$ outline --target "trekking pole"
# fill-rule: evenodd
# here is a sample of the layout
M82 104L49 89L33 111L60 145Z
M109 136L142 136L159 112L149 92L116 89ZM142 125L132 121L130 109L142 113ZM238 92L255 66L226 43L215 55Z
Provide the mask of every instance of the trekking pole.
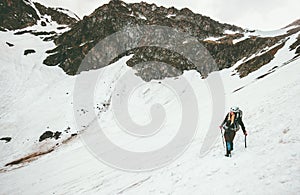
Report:
M245 139L244 140L245 144L245 148L247 148L246 138L247 136L245 134Z
M220 125L219 129L220 127L220 130L222 138L223 147L225 148L224 137L222 131L222 127Z

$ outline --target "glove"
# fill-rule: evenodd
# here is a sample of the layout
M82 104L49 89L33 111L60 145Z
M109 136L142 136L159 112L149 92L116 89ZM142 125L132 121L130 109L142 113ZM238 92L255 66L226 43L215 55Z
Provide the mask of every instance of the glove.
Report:
M246 137L248 134L246 130L243 132Z

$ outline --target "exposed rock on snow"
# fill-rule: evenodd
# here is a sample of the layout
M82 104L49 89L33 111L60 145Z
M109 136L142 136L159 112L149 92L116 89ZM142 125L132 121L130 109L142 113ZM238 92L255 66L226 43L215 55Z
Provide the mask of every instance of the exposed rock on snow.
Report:
M37 52L33 49L28 49L24 51L24 55L26 55L35 53Z
M4 143L6 143L10 142L12 138L10 137L3 137L1 138L0 139L1 140L6 142Z
M52 131L47 131L45 132L40 136L39 141L40 142L48 138L49 138L53 139L52 138L56 139L56 140L60 138L60 134L61 136L62 132L55 131L57 132L53 133Z
M9 47L13 47L14 45L14 44L7 42L6 43Z

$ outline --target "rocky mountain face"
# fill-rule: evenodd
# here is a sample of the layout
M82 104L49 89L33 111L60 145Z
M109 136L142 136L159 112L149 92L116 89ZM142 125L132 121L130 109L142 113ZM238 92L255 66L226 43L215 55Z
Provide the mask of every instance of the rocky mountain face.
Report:
M37 19L38 21L39 17L35 10L28 1L18 0L4 0L0 2L0 12L1 10L0 19L0 27L1 31L10 30L14 30L23 28L37 24Z
M196 38L207 50L216 62L218 71L232 66L242 59L250 59L245 61L236 69L241 78L256 70L268 63L273 59L275 54L284 46L290 35L297 33L300 29L299 25L286 33L278 36L266 37L254 35L246 35L249 31L233 25L219 23L208 17L196 14L186 8L179 10L173 7L169 8L159 7L154 4L148 4L144 2L128 4L118 0L113 0L97 9L90 15L85 17L81 20L68 16L59 9L47 8L40 4L31 2L27 0L5 0L1 4L1 17L0 24L1 30L11 30L18 29L33 25L42 19L44 15L50 15L52 20L58 22L56 23L69 25L70 30L61 34L53 34L52 36L45 38L45 41L54 40L56 47L48 51L49 56L44 60L44 64L51 66L59 65L68 75L74 75L80 73L79 67L83 60L93 49L98 42L127 27L133 26L150 25L156 25L169 27L179 32L182 32ZM100 57L89 58L88 65L84 70L97 69L112 63L124 56L129 55L133 55L126 63L137 70L137 74L147 81L181 74L185 70L197 69L204 78L213 70L206 67L208 63L204 58L200 68L195 66L191 61L181 54L168 48L163 48L155 46L142 46L133 48L104 63L99 61ZM299 56L300 50L300 38L298 37L297 41L289 48L295 51L295 57ZM143 62L150 62L152 61L165 63L173 66L152 66ZM108 47L101 53L116 53L117 47ZM163 40L166 35L162 32L156 35L158 39ZM176 42L176 46L184 43ZM142 63L144 66L134 66Z
M293 43L290 47L290 50L295 50L295 52L297 55L297 57L300 56L300 35L298 35L297 40L297 41Z
M67 74L73 75L78 72L78 68L86 54L101 40L110 35L121 30L125 27L132 25L157 25L170 27L179 31L187 33L199 40L203 40L208 37L213 36L218 37L224 35L224 30L243 32L241 28L231 25L219 23L209 18L199 14L195 14L188 9L178 10L174 8L170 8L158 7L154 4L141 3L127 4L121 1L115 0L96 9L93 13L77 23L72 29L55 40L57 47L49 52L50 56L43 63L52 66L58 65L65 70ZM125 55L134 54L127 64L132 67L136 64L148 61L155 61L164 62L170 64L180 71L194 69L196 68L185 57L178 54L165 48L153 47L146 47L135 48L122 54L119 58ZM170 68L161 67L155 74L155 70L150 74L160 75L169 75ZM146 68L141 67L138 71L140 75L144 75L144 80L150 80L151 76L142 71L150 71ZM207 75L208 71L203 71L201 75ZM95 61L89 64L102 64ZM163 33L159 35L161 40L164 35ZM91 66L90 69L102 67L95 67ZM114 51L106 51L111 54ZM118 59L113 59L112 62Z
M0 29L1 31L22 29L28 27L38 24L40 22L40 26L46 26L50 19L57 22L58 24L71 25L77 22L80 19L77 17L72 17L64 13L63 13L61 9L52 8L48 8L38 3L34 3L29 0L2 0L0 3Z

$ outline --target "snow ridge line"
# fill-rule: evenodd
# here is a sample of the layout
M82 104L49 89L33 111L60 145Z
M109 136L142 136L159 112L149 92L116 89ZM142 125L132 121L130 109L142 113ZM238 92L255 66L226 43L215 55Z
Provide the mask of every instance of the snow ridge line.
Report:
M139 186L151 178L151 176L148 177L144 179L139 181L132 184L127 187L123 188L122 190L117 193L118 194L123 194L124 192L129 190L135 187Z

